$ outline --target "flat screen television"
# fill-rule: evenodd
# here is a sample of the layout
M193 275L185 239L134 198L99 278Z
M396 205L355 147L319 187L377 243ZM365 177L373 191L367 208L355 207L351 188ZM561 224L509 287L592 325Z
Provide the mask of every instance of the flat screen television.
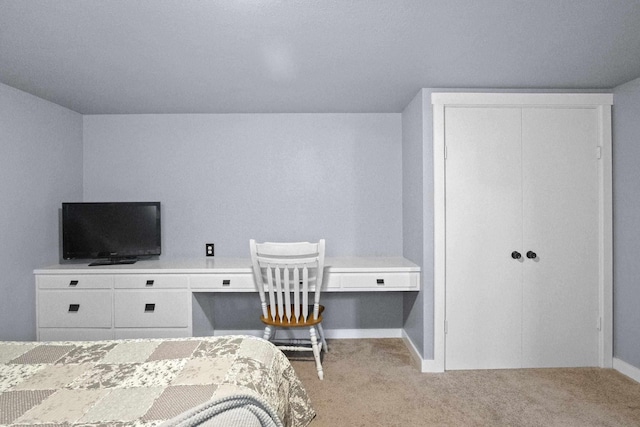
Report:
M160 202L112 202L108 203L62 203L62 248L64 260L85 259L99 259L88 265L133 264L140 257L156 256L161 254L161 219Z

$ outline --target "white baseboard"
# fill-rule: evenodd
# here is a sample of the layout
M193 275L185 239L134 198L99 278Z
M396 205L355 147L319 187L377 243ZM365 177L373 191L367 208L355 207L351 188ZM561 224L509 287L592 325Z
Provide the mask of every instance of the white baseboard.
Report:
M422 372L425 373L443 373L444 369L441 363L438 362L433 359L423 359L422 364Z
M414 366L422 372L423 372L422 367L423 360L413 341L409 337L403 329L402 331L402 338L404 342L410 353Z
M444 372L442 368L431 359L423 359L415 345L411 339L403 329L402 331L402 337L405 344L409 350L415 366L423 373L437 373Z
M640 382L640 369L628 363L616 358L613 358L613 369L614 369L634 380L637 382Z
M352 339L375 338L402 338L402 329L398 328L389 328L387 329L324 329L325 338L330 339ZM287 339L305 339L309 337L309 333L307 329L278 329L276 339L280 338ZM248 335L262 337L264 330L214 330L214 336L229 335Z
M386 328L382 329L324 329L326 339L354 339L377 338L402 338L410 353L414 366L421 372L443 372L443 369L431 359L422 359L422 356L413 342L403 329L397 328ZM278 329L276 339L308 339L309 335L307 329ZM264 330L214 330L214 336L233 335L246 335L262 337Z
M402 338L402 329L398 328L383 328L381 329L325 329L325 337L329 339L352 339L375 338Z

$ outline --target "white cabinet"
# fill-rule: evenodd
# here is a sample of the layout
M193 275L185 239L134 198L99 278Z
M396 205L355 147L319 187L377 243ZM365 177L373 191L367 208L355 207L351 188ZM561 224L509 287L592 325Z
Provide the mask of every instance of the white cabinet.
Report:
M96 275L74 274L72 275L43 275L38 277L38 288L43 289L61 289L72 290L95 289L110 289L113 285L113 276L109 275Z
M37 277L37 308L38 336L40 340L54 340L77 339L108 339L113 337L112 328L112 294L111 289L113 280L112 276L98 276L76 274L72 275L45 275Z
M390 273L382 272L380 273L343 273L337 274L341 288L352 289L373 288L379 291L401 289L417 289L418 283L418 275Z
M446 157L444 171L444 259L446 330L445 369L587 366L599 366L602 347L601 324L603 313L602 279L605 275L603 227L603 194L604 106L592 103L594 96L550 96L548 105L537 96L499 94L493 97L473 93L468 104L461 93L443 101L441 132Z
M250 259L216 258L210 259L164 261L153 260L139 261L135 265L92 267L80 264L56 265L34 271L36 277L38 340L86 340L120 338L190 337L193 333L192 302L194 293L256 292ZM327 259L324 291L338 292L418 291L420 287L420 268L402 257L350 257ZM241 316L253 316L257 313L237 313Z
M145 289L149 290L164 289L188 289L188 275L166 274L121 274L116 276L114 285L116 289Z
M191 295L188 289L188 276L177 274L119 274L114 276L114 326L115 338L123 338L182 337L191 335L190 324L190 301Z
M194 290L212 291L221 292L236 292L247 291L251 292L255 291L255 285L253 275L252 273L238 274L227 273L223 274L207 274L193 275L190 280L190 287Z
M44 327L91 328L111 328L112 295L109 290L74 291L62 290L41 290L38 295L39 319L39 324Z
M190 323L191 309L187 275L163 274L38 274L37 279L37 297L38 339L43 340L85 340L123 338L162 337L182 337L191 335Z
M119 328L187 328L189 321L187 315L190 294L185 290L145 291L117 289L115 293L114 304L114 327Z

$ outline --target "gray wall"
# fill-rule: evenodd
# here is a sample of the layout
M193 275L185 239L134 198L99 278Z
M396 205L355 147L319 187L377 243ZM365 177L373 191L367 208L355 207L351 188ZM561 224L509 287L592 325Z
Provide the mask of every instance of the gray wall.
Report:
M614 356L640 369L640 264L637 259L640 253L640 78L614 89L613 124L613 166L614 269Z
M423 251L423 260L422 272L424 278L423 291L425 301L424 308L424 359L433 359L434 355L434 285L433 281L434 273L434 197L433 148L433 108L431 102L431 93L443 90L433 89L422 89L423 121L423 180L424 184L423 191L424 230Z
M160 200L163 208L163 257L204 256L204 243L214 242L217 256L248 256L248 242L251 237L260 240L327 240L327 255L402 255L402 179L401 114L223 114L219 115L97 115L84 117L84 201L141 200Z
M401 114L223 114L219 115L84 115L84 201L158 200L162 202L163 257L204 257L204 243L216 243L216 256L247 257L250 237L262 241L327 239L327 256L376 255L402 255L402 133ZM325 321L327 329L376 328L402 328L402 293L380 293L360 299L350 295L326 295L324 301L331 301L332 312ZM217 329L259 329L259 325L236 315L239 308L257 305L257 297L250 295L200 295L198 301ZM378 317L362 315L364 308Z
M0 272L0 340L31 340L36 338L35 319L35 290L33 269L57 262L59 258L59 242L58 211L63 201L80 201L82 196L82 115L0 83Z
M424 261L424 200L423 196L424 184L424 175L423 94L421 90L407 106L402 113L403 207L403 256L423 267ZM424 337L424 303L425 287L432 281L430 275L422 274L422 290L418 292L410 292L403 295L404 330L422 356L423 355L425 342Z

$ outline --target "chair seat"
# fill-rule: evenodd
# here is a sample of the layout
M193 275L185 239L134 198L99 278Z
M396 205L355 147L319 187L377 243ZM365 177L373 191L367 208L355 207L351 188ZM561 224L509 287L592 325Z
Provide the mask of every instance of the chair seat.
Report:
M264 324L277 327L286 327L290 328L295 327L308 327L316 325L322 322L322 314L324 310L324 305L319 305L319 315L317 319L313 319L313 306L309 306L309 315L305 322L301 315L297 320L293 315L291 320L287 319L285 314L281 321L276 310L276 319L274 320L272 316L271 306L267 306L268 313L268 317L261 316L260 319ZM291 307L291 312L294 313L294 306Z

